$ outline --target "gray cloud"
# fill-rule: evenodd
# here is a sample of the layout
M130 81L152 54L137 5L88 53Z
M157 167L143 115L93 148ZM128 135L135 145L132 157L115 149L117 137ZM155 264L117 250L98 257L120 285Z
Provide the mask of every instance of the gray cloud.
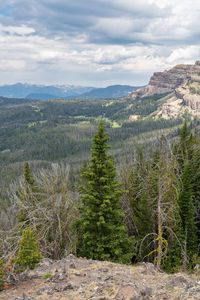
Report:
M200 57L200 47L199 43L200 33L200 5L199 0L193 0L192 5L190 0L142 0L138 1L128 0L115 0L111 1L101 0L56 0L6 0L0 0L0 75L3 81L25 81L54 83L58 82L83 83L102 85L104 80L111 83L116 80L133 84L139 83L144 84L151 72L168 68L177 63L184 62L192 62ZM13 75L8 76L9 72Z

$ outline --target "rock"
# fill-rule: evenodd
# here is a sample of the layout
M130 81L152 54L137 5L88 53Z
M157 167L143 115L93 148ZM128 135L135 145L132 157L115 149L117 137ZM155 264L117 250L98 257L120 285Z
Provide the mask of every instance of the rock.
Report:
M72 260L76 259L76 258L73 254L69 254L66 258L71 261Z
M145 288L140 291L142 292L140 292L142 297L144 297L142 298L146 300L150 299L151 295L152 297L152 288L146 287Z
M58 292L62 292L68 290L73 290L75 287L71 284L73 283L66 283L61 285L57 285L54 287L54 291Z
M174 277L171 281L170 279L169 285L175 287L190 287L191 285L191 281L190 281L184 277L179 275L179 276Z
M136 264L139 266L142 266L144 270L142 272L143 274L148 275L156 275L158 271L154 265L155 264L149 263L145 263L144 262Z
M132 300L134 297L138 297L139 295L139 294L134 285L130 284L126 284L128 285L124 285L119 288L119 292L117 294L115 300Z
M69 266L70 268L75 269L76 269L76 266L74 262L71 262Z
M190 79L194 75L198 74L200 70L200 62L198 61L193 65L183 65L183 64L175 66L175 67L169 70L165 70L164 72L158 72L154 73L152 77L150 79L149 83L146 87L139 89L135 92L131 94L130 93L130 98L134 98L132 99L150 96L157 94L163 94L172 92L181 85L183 84Z
M38 264L38 267L45 268L45 267L49 267L53 262L52 260L48 258L46 258L42 259Z
M18 280L17 280L16 276L12 273L10 273L7 278L6 281L7 283L12 285L16 284Z
M15 300L35 300L33 298L28 296L25 294L23 294L22 297L16 297Z

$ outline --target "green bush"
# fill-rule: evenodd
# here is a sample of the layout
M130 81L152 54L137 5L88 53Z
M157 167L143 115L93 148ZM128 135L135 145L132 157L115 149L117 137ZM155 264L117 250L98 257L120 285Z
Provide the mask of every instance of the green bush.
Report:
M2 259L0 259L0 291L3 290L4 282L4 263Z
M25 228L22 233L22 237L20 242L18 254L16 259L16 263L20 268L25 269L27 268L34 269L36 265L42 258L41 252L40 251L38 242L36 237L32 229L30 228Z

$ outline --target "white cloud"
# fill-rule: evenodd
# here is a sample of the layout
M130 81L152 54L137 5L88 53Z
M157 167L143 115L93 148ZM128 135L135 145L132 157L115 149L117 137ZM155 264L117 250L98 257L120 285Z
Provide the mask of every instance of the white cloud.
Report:
M16 35L20 35L24 36L32 34L35 32L35 29L27 26L26 25L18 26L3 26L1 23L0 25L0 34L7 34Z
M111 83L115 78L119 81L133 84L139 80L142 84L146 82L148 74L152 72L167 69L178 63L191 63L200 58L200 47L199 43L200 31L200 4L199 0L147 0L134 1L130 0L114 0L109 2L104 0L89 0L84 2L80 0L73 1L69 0L43 0L39 2L35 0L0 1L2 8L0 15L0 74L1 82L18 81L47 82L57 82L84 83L101 85L104 77Z

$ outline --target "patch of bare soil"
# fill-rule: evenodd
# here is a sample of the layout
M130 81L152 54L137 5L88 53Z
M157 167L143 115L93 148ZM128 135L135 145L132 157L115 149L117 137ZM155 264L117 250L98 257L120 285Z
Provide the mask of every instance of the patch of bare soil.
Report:
M161 300L200 300L200 277L181 273L173 275L162 273L156 270L152 264L147 263L143 263L133 266L121 265L108 262L103 262L83 259L74 257L73 255L70 255L61 261L52 261L48 259L44 259L35 270L25 272L17 277L11 276L8 280L10 283L0 295L0 300L59 300L87 300L91 299L96 300Z

